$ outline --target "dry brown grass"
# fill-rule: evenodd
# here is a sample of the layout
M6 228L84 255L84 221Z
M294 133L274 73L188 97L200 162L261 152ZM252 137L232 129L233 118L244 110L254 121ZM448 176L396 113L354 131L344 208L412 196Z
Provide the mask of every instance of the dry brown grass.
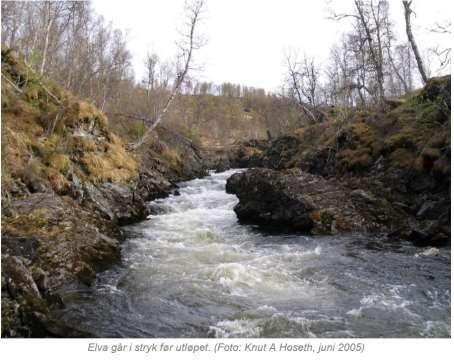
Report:
M69 170L71 162L69 156L65 154L53 154L46 161L49 167L55 170L60 173L64 174Z
M47 80L35 78L30 73L29 81L23 88L23 95L2 85L2 136L4 143L2 161L2 171L9 176L4 177L3 184L10 184L14 176L30 177L46 186L50 184L57 193L64 193L68 189L69 183L65 175L72 167L79 174L83 175L86 169L87 179L96 182L110 181L115 182L129 181L137 176L138 164L134 156L126 152L122 141L119 137L107 131L107 117L89 102L79 100L66 90ZM19 59L12 55L6 59L2 57L2 65L8 61L6 75L13 80L25 71L29 71ZM64 105L63 112L51 101L42 86L42 82ZM88 133L88 136L76 136L73 131L79 128ZM48 131L53 128L55 130L49 136ZM55 127L51 126L56 119Z
M52 168L47 168L46 171L47 176L50 183L54 191L59 194L64 194L68 191L70 187L70 183L69 182L66 178L59 170Z
M177 168L181 166L182 160L180 154L174 149L168 148L170 147L165 146L163 151L162 154L163 156L169 163L173 168Z
M75 101L67 110L65 116L65 123L70 126L77 126L81 123L88 123L93 121L95 126L99 126L102 130L106 129L108 122L107 117L100 111L91 104L86 101Z
M81 160L87 171L90 180L96 183L100 183L105 181L114 182L127 182L137 177L138 173L138 164L136 159L130 154L125 151L123 145L121 144L108 143L106 152L88 153L83 156Z
M70 143L70 147L72 151L91 152L96 150L97 146L95 142L91 139L87 137L83 136L73 136L71 139Z

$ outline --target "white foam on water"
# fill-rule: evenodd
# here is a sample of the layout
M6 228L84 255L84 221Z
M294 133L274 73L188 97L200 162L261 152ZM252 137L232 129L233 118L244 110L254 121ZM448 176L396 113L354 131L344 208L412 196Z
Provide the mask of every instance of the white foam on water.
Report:
M265 304L258 307L257 309L259 312L270 313L276 313L277 311L277 309L275 307L268 305Z
M352 309L346 312L347 315L350 315L354 317L358 317L362 316L363 307L358 307L360 308Z
M318 243L305 236L293 237L290 242L282 235L275 241L247 226L240 225L233 210L238 201L236 197L225 193L225 181L235 170L226 173L214 174L207 178L194 180L181 185L180 195L154 201L151 205L159 212L149 217L147 221L132 227L135 235L127 244L134 251L126 251L123 257L131 277L141 292L149 288L149 294L139 294L156 300L157 314L160 306L176 306L174 321L196 321L207 316L211 321L210 334L219 337L246 337L294 335L306 337L319 336L353 336L353 330L346 329L338 316L342 315L346 322L361 323L370 314L379 311L401 315L420 324L422 320L414 313L412 300L406 297L410 285L375 283L375 277L367 278L354 266L347 267L340 277L326 270L339 259L347 265L353 260L345 257L340 246L325 242ZM357 298L349 298L347 304L338 302L338 297L345 295L342 281L355 284L352 291L357 291L356 286L363 286L365 290L356 293ZM448 296L428 291L427 297L433 300L434 306ZM432 334L441 328L441 324L427 322L425 333ZM340 290L332 283L340 284Z
M225 320L219 322L215 325L209 327L211 333L217 338L225 338L248 337L260 337L260 328L258 325L258 321L250 320Z

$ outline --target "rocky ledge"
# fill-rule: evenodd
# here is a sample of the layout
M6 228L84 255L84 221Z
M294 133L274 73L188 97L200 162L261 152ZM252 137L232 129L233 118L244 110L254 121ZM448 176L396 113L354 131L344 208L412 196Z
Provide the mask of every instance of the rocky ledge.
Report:
M237 195L239 202L234 209L240 221L267 226L290 229L309 234L332 234L357 232L380 233L386 233L394 237L406 238L413 241L419 245L439 245L446 244L449 240L449 225L447 229L442 222L434 221L430 222L424 221L419 222L400 205L391 203L383 197L378 197L366 189L352 186L349 182L334 178L328 179L321 176L308 173L296 168L283 171L278 171L270 169L250 169L245 172L235 174L228 179L226 187L228 193Z
M64 306L60 296L61 291L75 284L89 285L95 280L97 272L120 261L120 243L123 237L120 226L144 219L149 213L145 199L167 195L175 187L161 176L148 177L142 176L138 182L129 184L104 183L96 185L90 182L81 180L73 174L70 192L64 197L51 191L35 192L2 203L2 336L40 337L49 336L87 336L63 324L52 318L52 308Z

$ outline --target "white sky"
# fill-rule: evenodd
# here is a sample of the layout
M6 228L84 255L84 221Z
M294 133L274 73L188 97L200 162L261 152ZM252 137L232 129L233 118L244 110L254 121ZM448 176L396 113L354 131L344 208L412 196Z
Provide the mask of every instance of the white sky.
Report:
M196 54L196 63L203 66L203 70L193 75L200 80L218 83L229 82L264 88L269 91L278 89L281 84L285 70L284 61L284 52L291 48L304 52L322 62L326 60L331 47L349 27L349 19L337 22L328 19L327 0L208 0L202 26L197 29L209 39L207 45ZM159 54L161 59L172 58L176 52L175 41L179 38L178 31L182 24L184 0L93 0L93 6L96 12L102 15L116 27L127 32L129 49L132 53L134 70L137 78L143 78L145 54L151 50ZM413 0L413 7L417 16L412 18L415 37L421 50L438 43L447 47L451 40L449 36L431 34L426 30L436 22L444 23L452 16L451 0ZM395 25L395 30L400 39L405 39L405 24L401 0L389 0L391 16ZM354 0L332 0L332 5L338 13L351 8ZM432 64L433 70L437 68L436 64Z

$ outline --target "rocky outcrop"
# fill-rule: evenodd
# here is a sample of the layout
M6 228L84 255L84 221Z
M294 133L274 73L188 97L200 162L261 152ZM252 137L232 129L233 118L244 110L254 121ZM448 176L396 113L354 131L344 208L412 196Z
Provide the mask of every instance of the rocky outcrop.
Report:
M330 116L336 117L319 123L309 124L287 135L279 137L256 149L255 154L259 154L252 165L278 170L283 174L264 172L265 179L252 176L251 171L230 180L230 188L241 198L236 210L240 219L249 219L259 223L280 222L292 225L292 216L299 223L305 224L303 228L311 227L311 231L317 231L316 226L301 220L301 213L309 215L308 204L301 204L298 195L312 192L312 185L308 186L309 176L289 178L287 171L296 168L315 176L311 181L315 181L320 189L325 189L330 184L335 187L365 220L369 229L385 232L394 240L408 240L420 246L437 246L449 244L450 230L450 76L430 79L424 88L405 99L401 99L386 111L378 113L365 109L330 109ZM297 211L293 212L277 201L267 202L270 197L268 190L278 198L280 193ZM327 203L331 201L334 208L344 209L342 204L331 198L330 191L325 195ZM325 207L319 199L318 207ZM286 193L281 192L287 186Z
M263 152L267 149L269 145L269 141L265 140L248 140L250 141L245 141L238 144L233 148L229 156L230 168L243 168L260 167L264 166L263 157Z
M145 219L149 212L147 201L166 196L176 189L175 182L205 175L204 163L192 141L177 132L160 127L155 134L155 139L145 146L140 153L126 151L125 141L110 130L107 118L89 102L78 99L57 85L34 74L10 50L2 50L2 75L12 81L20 78L29 79L18 83L19 91L2 83L2 147L2 189L2 307L2 336L85 336L53 320L51 308L64 306L59 295L67 287L92 285L98 272L120 261L120 244L123 238L121 226ZM37 94L32 98L26 96L31 89ZM51 89L53 96L49 97L46 89Z
M161 126L156 128L156 134L160 142L165 144L167 151L163 152L165 156L156 156L146 150L141 156L142 169L150 170L155 167L160 168L159 172L167 179L173 182L188 180L208 175L206 164L199 148L189 138L184 136L179 132L168 127ZM157 163L156 160L161 161L161 164ZM162 159L167 160L162 164Z
M281 172L269 169L252 169L245 172L236 174L229 178L227 182L227 192L237 195L240 201L234 210L241 221L273 226L285 227L311 234L333 234L341 232L371 232L384 231L394 227L403 221L404 217L402 212L393 208L389 202L384 199L377 198L363 189L352 190L343 186L338 181L326 179L320 176L303 172L297 168Z
M367 232L387 234L389 238L397 240L408 240L419 246L441 246L449 243L450 235L450 217L449 204L442 200L424 202L416 211L404 203L397 201L389 201L385 191L380 195L370 191L372 184L354 179L325 178L296 169L279 171L268 169L251 169L244 172L232 175L227 181L227 192L237 195L239 202L234 209L240 221L270 227L294 230L309 234L329 234L359 232ZM374 186L382 186L375 181Z

